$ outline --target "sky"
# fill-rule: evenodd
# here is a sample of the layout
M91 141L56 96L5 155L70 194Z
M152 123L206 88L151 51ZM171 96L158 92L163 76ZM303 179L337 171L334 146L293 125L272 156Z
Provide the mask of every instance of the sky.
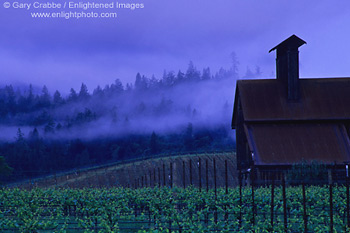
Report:
M71 87L78 89L83 81L88 87L90 92L98 85L104 86L119 78L123 83L133 83L137 72L150 77L154 74L159 80L164 70L185 71L191 60L199 70L209 66L213 73L221 67L228 68L231 64L230 53L235 52L239 62L239 75L244 76L248 66L252 70L259 66L262 72L262 77L271 78L275 77L275 52L267 53L270 49L294 33L308 43L300 48L300 74L301 78L318 77L350 77L350 44L348 40L350 33L350 2L345 0L326 0L291 1L283 0L125 0L118 3L141 3L145 8L132 10L128 9L90 9L85 11L81 9L38 9L33 6L29 10L14 8L16 2L30 4L51 2L63 4L69 0L1 0L0 13L0 84L22 84L47 85L51 92L57 89L67 93ZM118 18L33 18L31 13L50 12L62 12L116 12ZM117 3L110 0L70 0L84 3ZM5 2L10 2L10 8L3 7Z

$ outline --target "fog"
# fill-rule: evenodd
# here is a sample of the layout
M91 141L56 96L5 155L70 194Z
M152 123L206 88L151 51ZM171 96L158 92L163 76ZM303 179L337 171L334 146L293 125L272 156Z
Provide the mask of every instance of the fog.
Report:
M86 90L86 96L82 97L82 90L77 91L76 100L72 94L62 98L62 103L58 104L52 93L46 93L50 102L44 107L39 107L40 100L46 97L44 91L35 97L37 104L32 107L33 111L24 112L19 108L17 114L8 114L2 118L1 130L6 133L1 135L0 140L14 141L17 137L19 127L26 138L30 136L35 128L38 132L40 137L46 139L77 139L90 140L102 138L118 138L130 135L149 135L153 133L162 134L183 133L190 123L194 130L213 129L222 128L231 133L231 119L232 115L236 76L225 77L210 75L208 79L204 80L201 73L197 71L198 80L192 78L187 74L185 81L177 81L177 76L172 72L166 72L161 80L139 75L139 83L133 85L127 84L124 88L118 80L113 84L103 88L96 88L92 91ZM28 99L29 89L22 87L21 91L17 90L17 108L21 107L19 99Z
M183 84L164 90L160 90L139 92L135 91L110 98L105 101L101 101L101 99L93 99L84 105L78 104L74 104L56 109L53 114L57 121L64 125L68 113L74 116L87 108L96 114L96 120L77 126L65 129L48 136L52 137L77 138L86 139L100 137L113 137L124 136L130 134L151 134L153 131L161 134L178 133L185 128L189 123L193 124L194 129L199 128L212 128L223 126L229 130L230 126L233 106L233 101L235 85L232 79L218 81L206 81L201 83Z

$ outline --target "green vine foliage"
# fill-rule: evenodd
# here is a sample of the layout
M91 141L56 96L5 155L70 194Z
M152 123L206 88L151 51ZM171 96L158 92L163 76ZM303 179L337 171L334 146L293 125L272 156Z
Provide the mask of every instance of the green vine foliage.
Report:
M170 232L201 232L285 232L283 214L283 207L282 186L276 186L275 191L273 211L275 224L271 225L271 186L255 188L254 199L256 213L253 212L251 187L243 187L241 201L238 188L229 188L227 195L224 188L217 189L216 196L214 190L205 191L192 187L186 189L175 187L131 189L127 188L93 189L35 189L31 190L9 189L0 189L0 232L107 232ZM308 222L308 228L314 232L329 232L329 186L306 186L306 207ZM289 186L287 190L287 196L288 232L304 232L302 187L298 186ZM346 219L346 187L340 186L333 186L333 212L334 232L343 232L348 231Z

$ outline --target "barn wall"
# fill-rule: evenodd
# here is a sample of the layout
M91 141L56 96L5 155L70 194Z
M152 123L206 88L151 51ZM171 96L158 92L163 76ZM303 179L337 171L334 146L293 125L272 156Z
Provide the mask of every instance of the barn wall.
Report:
M244 124L243 113L240 100L238 102L238 106L237 110L238 112L238 116L236 124L236 134L237 162L237 169L240 170L246 169L250 167L251 163L250 151L249 148L244 128Z

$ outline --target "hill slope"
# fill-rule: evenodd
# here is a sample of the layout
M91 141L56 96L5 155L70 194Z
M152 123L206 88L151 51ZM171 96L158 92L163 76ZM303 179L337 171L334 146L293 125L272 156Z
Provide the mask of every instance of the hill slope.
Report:
M38 187L42 188L55 187L85 188L88 187L113 187L117 186L126 187L152 187L162 185L171 186L171 182L175 186L186 187L191 184L197 187L201 186L206 189L207 182L209 188L214 187L214 159L216 166L216 182L218 187L225 185L225 160L227 164L227 178L229 187L237 184L236 160L236 156L234 152L222 153L197 154L173 156L147 159L121 164L113 164L100 167L96 167L83 170L78 170L58 175L54 175L35 180L20 183L14 186L22 188L31 188Z

